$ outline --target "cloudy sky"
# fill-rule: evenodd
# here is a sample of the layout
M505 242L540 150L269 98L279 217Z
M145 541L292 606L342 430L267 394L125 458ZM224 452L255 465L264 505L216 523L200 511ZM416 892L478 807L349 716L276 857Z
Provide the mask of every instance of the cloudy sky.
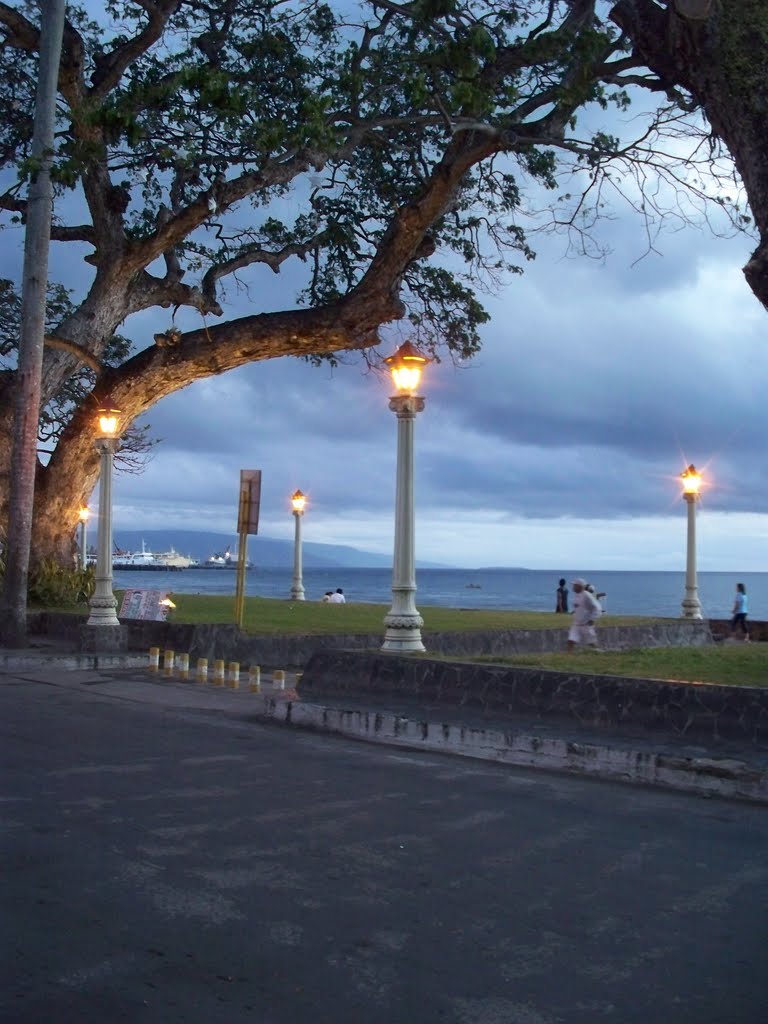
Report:
M417 554L422 559L462 566L519 565L535 568L683 569L687 521L678 476L691 460L704 472L705 486L697 520L700 569L768 571L768 523L763 445L766 423L767 316L749 291L740 270L750 249L749 241L716 239L692 229L663 239L663 255L650 255L633 266L644 245L640 225L627 217L611 224L613 253L604 264L563 257L563 239L539 242L539 258L489 302L493 318L483 331L483 353L467 366L430 365L424 378L425 409L416 422ZM310 497L303 532L306 540L346 544L386 554L392 547L397 420L388 409L389 382L354 365L318 370L297 360L266 361L194 385L158 404L147 419L163 443L143 476L115 478L116 528L208 529L233 534L240 469L263 470L261 534L292 537L289 496L298 486ZM288 301L292 288L265 271L265 286ZM158 328L158 317L147 314L146 337ZM258 539L252 539L248 552L258 559ZM144 325L135 323L129 333L139 339Z
M485 302L493 318L482 330L483 351L472 363L431 365L423 378L427 406L416 422L417 557L455 566L522 566L551 569L684 569L687 520L678 475L691 460L705 475L698 519L699 569L768 571L768 514L764 441L767 423L768 315L751 294L740 271L753 245L749 238L722 239L692 227L664 235L649 255L642 224L628 209L619 207L602 227L601 240L613 250L604 262L566 257L563 238L536 238L537 260ZM118 475L114 481L115 529L157 529L214 531L234 537L240 469L262 469L261 535L292 538L289 495L298 487L310 497L303 528L305 540L348 545L385 554L392 551L397 419L388 409L389 382L354 362L331 371L286 359L262 362L193 385L158 404L146 419L162 442L143 476ZM255 272L251 297L259 310L289 307L302 280L297 271L289 267L277 278L268 268ZM142 348L168 323L167 313L158 309L131 319L122 329ZM76 288L86 270L64 245L53 245L50 276ZM23 253L23 233L5 233L0 274L19 277ZM246 295L231 295L227 312L233 316L255 311ZM258 538L250 539L249 554L258 562Z

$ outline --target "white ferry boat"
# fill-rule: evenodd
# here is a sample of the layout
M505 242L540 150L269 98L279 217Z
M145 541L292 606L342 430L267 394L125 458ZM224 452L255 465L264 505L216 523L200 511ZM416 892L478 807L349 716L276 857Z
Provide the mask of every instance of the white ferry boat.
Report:
M192 565L194 560L190 557L180 555L172 547L168 552L160 553L155 553L147 549L143 540L141 550L133 552L128 552L117 549L113 552L112 566L113 570L175 571L179 571Z

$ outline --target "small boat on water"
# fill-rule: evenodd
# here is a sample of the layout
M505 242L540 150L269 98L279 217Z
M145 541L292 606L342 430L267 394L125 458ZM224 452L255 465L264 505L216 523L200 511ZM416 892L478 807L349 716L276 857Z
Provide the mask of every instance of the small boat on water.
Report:
M194 564L194 560L190 557L180 555L172 547L169 552L155 553L147 549L143 540L141 550L133 552L123 551L117 548L113 554L112 565L113 570L172 571L180 571Z
M215 553L203 562L197 564L196 568L213 569L236 569L238 565L237 557L232 557L229 546L224 553ZM252 568L252 562L246 561L246 568Z

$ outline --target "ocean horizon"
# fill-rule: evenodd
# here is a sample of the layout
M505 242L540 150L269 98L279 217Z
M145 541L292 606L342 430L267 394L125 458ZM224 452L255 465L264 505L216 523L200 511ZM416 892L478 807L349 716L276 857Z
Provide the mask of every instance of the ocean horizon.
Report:
M542 570L486 568L482 569L419 569L416 574L416 603L419 610L434 606L456 608L555 611L555 591L561 576L567 580L570 591L573 578L584 578L606 594L604 605L606 614L680 617L685 588L685 572L663 571L638 571ZM391 597L391 568L343 568L307 568L302 575L306 599L320 601L325 592L342 586L348 601L387 604ZM114 589L158 589L176 593L235 595L236 570L188 568L177 572L114 570ZM699 572L698 592L704 618L730 618L737 581L745 584L749 601L749 617L756 620L768 619L768 573ZM246 596L290 599L292 569L252 567L246 573Z

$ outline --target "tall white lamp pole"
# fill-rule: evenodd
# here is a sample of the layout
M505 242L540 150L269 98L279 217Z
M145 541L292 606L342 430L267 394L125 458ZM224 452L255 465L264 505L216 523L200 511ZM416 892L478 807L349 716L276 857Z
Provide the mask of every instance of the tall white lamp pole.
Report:
M94 592L90 600L90 616L86 625L97 626L118 627L120 624L116 614L117 602L113 592L112 555L113 544L112 539L112 479L114 454L119 448L119 409L101 409L98 415L98 433L95 443L100 456L99 502L97 554Z
M687 555L686 568L685 595L682 601L682 618L693 619L699 620L703 618L701 604L698 596L696 556L696 506L698 501L701 484L701 476L692 463L681 475L683 483L683 497L687 505Z
M405 342L394 355L384 360L390 369L397 393L389 399L389 408L396 413L398 425L394 547L392 589L392 606L384 621L386 628L382 651L421 652L425 650L421 634L423 620L416 608L414 494L414 431L416 415L425 408L425 398L417 394L423 368L429 360L409 342Z
M305 600L305 593L302 576L302 552L301 521L305 511L306 496L298 489L291 497L292 507L292 512L295 522L294 564L292 584L290 595L291 599L301 601Z
M86 506L79 508L80 530L80 563L83 570L87 568L87 524L91 514L90 509Z

